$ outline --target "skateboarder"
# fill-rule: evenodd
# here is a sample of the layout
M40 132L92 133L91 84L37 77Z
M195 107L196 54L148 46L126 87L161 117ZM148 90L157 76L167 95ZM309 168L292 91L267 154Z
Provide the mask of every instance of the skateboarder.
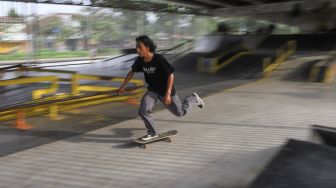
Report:
M162 103L170 112L179 117L184 116L188 113L193 105L197 105L200 109L204 107L204 101L195 93L185 98L182 105L174 87L174 72L175 70L162 55L155 53L156 46L152 40L147 35L142 35L136 38L136 49L139 56L137 58L132 66L132 68L127 75L122 85L119 89L119 95L123 95L125 86L133 76L135 72L143 72L144 74L145 80L148 85L147 90L142 99L138 112L144 123L147 129L147 134L140 139L145 140L150 140L159 136L154 127L154 122L151 116L152 109L158 101L161 101Z

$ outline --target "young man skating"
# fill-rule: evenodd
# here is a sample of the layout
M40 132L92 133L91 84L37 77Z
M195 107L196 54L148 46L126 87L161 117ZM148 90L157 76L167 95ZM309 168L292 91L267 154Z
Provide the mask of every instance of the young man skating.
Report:
M145 80L148 85L147 90L142 99L139 109L139 115L142 119L147 129L147 134L140 139L145 140L149 140L158 137L158 134L154 127L154 122L151 116L152 109L158 101L162 102L163 104L170 112L179 117L186 115L190 110L193 105L197 105L200 109L204 107L204 101L195 93L185 98L182 105L174 87L174 72L175 70L162 55L155 53L156 46L152 40L147 35L143 35L136 38L136 49L139 56L135 61L125 79L122 85L119 89L119 95L123 95L125 86L133 76L135 72L143 72L144 74Z

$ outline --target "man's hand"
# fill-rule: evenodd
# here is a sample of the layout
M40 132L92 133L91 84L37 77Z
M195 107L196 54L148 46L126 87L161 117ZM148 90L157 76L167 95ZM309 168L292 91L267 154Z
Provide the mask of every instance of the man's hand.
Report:
M172 100L171 99L171 95L170 94L166 94L163 99L164 104L169 105L171 104Z
M120 87L118 90L118 95L121 96L123 95L124 91L124 87Z

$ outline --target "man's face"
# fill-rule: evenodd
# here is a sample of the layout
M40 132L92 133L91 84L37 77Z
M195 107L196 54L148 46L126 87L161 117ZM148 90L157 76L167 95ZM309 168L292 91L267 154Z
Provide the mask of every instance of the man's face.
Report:
M144 42L139 42L141 41L137 42L136 43L136 48L137 52L140 57L144 57L144 55L149 53L150 52L148 47L147 47L142 43Z

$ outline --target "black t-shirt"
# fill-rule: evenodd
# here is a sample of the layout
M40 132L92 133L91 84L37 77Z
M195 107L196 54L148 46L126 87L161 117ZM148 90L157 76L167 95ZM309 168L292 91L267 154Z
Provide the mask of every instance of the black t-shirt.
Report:
M163 96L165 95L167 89L168 79L169 75L175 71L175 70L162 55L158 54L154 54L152 60L149 62L144 62L143 58L139 57L137 58L132 66L132 71L135 72L143 72L145 77L146 82L148 85L148 90L149 90ZM173 85L171 93L172 96L175 95L175 90L174 85Z

